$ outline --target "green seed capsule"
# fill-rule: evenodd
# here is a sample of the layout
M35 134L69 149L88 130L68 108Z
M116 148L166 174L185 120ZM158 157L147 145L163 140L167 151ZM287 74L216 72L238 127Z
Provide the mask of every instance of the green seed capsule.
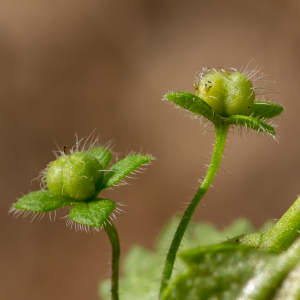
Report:
M61 196L71 198L78 201L87 200L94 196L96 196L100 189L101 184L103 180L103 167L97 159L83 152L77 152L70 155L64 155L55 161L51 163L46 173L46 181L48 189L52 192L53 195Z
M195 86L196 90L195 94L208 103L215 112L217 114L225 117L233 115L250 115L252 111L255 95L252 84L243 73L236 72L228 73L222 69L221 70L208 72L205 76L202 75Z

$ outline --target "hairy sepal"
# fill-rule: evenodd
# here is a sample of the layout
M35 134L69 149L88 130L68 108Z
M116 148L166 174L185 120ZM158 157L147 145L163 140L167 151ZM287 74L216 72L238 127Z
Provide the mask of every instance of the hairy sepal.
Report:
M259 101L254 101L252 113L251 115L256 118L259 119L269 119L275 117L279 115L283 112L284 108L280 105L272 103L273 102Z
M110 162L112 158L112 155L108 148L102 147L96 147L87 152L87 154L94 157L98 159L100 163L103 167L105 169L106 169Z
M71 210L69 216L72 220L76 222L81 224L98 228L102 226L105 222L109 220L110 215L116 207L116 203L112 200L99 198L94 199L89 201L85 201L77 203Z
M213 120L215 114L212 108L203 100L197 96L193 94L186 92L174 92L165 95L164 98L169 100L173 102L177 105L184 109L196 114L197 115L203 116L209 120Z
M145 155L139 154L135 154L127 157L121 160L111 167L110 169L104 177L103 183L101 187L101 191L102 190L111 186L117 183L127 176L128 175L138 169L142 165L150 163L153 158L153 157Z
M26 210L28 211L44 213L52 211L65 206L71 205L72 201L71 200L67 200L57 196L55 196L48 190L42 190L38 191L32 192L20 198L13 206L14 209L19 210Z
M234 115L224 119L228 125L229 124L238 125L255 130L258 132L262 132L275 136L276 133L274 128L270 125L263 122L259 120L254 117L250 116L236 115Z

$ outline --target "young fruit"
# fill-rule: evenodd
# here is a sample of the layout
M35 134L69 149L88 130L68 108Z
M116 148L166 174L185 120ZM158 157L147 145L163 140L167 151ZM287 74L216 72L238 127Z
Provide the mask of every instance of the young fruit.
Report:
M76 152L69 155L64 155L50 164L46 172L46 183L48 188L52 193L53 195L67 197L77 201L88 200L99 193L103 179L103 167L97 159L83 152Z
M247 78L245 75L239 72L235 72L229 73L222 69L218 70L206 71L200 75L195 85L196 90L195 94L208 103L215 113L221 116L226 117L233 115L250 115L252 111L255 96L254 89L251 82Z

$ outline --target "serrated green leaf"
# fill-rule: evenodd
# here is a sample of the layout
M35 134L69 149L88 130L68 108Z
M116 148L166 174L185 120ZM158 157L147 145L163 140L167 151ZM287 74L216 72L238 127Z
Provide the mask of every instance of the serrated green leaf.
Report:
M20 198L13 206L13 208L22 210L26 210L35 212L39 212L44 213L58 209L58 208L66 206L71 205L72 201L65 200L58 196L54 196L49 190L42 190L38 191L32 192Z
M74 206L70 212L70 218L74 221L81 224L96 227L98 228L102 226L105 221L108 220L109 216L115 208L116 204L114 201L107 199L95 198L95 199L85 202L86 201L80 202Z
M112 158L112 155L108 148L102 147L95 147L86 154L88 154L98 159L101 164L102 165L104 169L106 169L110 162Z
M232 124L243 126L255 130L259 132L263 132L267 133L271 135L276 135L275 130L272 126L261 121L253 117L249 116L238 115L234 115L224 119L227 123Z
M149 163L153 158L149 156L138 154L134 155L132 155L125 158L120 161L111 167L111 168L107 174L105 175L101 189L104 189L109 187L115 184L137 169L142 165L145 164Z
M197 96L193 94L186 92L174 92L165 95L165 98L173 102L182 108L198 115L201 115L210 120L214 119L214 112L210 106L203 100Z
M271 102L259 101L255 101L253 105L253 109L252 116L259 119L269 119L277 116L282 113L284 109L282 106L275 104Z

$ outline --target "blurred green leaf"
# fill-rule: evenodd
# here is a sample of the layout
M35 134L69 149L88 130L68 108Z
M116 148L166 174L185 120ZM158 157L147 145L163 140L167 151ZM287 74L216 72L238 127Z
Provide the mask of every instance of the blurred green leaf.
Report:
M167 225L160 235L156 245L156 251L150 251L140 246L136 246L131 249L125 258L123 265L123 275L120 281L120 293L122 296L122 300L126 300L157 299L160 284L161 274L161 266L164 261L164 255L162 255L170 245L171 239L180 220L180 217L174 217ZM212 245L227 241L229 238L249 232L253 232L255 229L251 223L246 219L238 219L224 229L219 231L214 225L209 223L191 222L188 227L185 236L179 250L180 253L192 248ZM103 300L111 300L110 287L110 280L106 280L99 285L99 293ZM187 269L186 264L178 257L173 273L173 278L183 272Z
M62 198L58 196L54 196L49 190L42 190L38 191L32 192L20 198L13 206L14 209L26 210L36 212L46 213L47 212L52 211L64 206L72 205L72 201L67 200Z
M117 204L114 201L107 199L96 198L92 200L80 202L75 205L70 212L70 218L74 221L81 224L96 227L98 228L102 226L105 221L107 220Z
M300 263L298 263L289 273L280 287L277 291L275 296L273 300L299 300L300 298L300 275L299 277L300 271Z
M141 165L149 163L153 158L146 155L136 154L127 157L118 162L110 168L109 172L107 172L104 178L103 183L100 189L104 189L109 187L115 184L140 167Z
M299 240L287 250L279 255L272 254L260 251L234 244L224 244L202 248L194 249L181 253L181 257L187 265L188 269L174 279L166 289L161 300L185 300L212 299L233 300L237 299L242 300L266 300L273 299L275 294L284 293L282 286L289 286L292 278L294 282L300 281L295 278L295 270L293 268L299 263L300 257L300 240ZM294 299L299 299L299 287L293 287L298 291L293 293Z
M254 276L245 284L238 298L238 299L243 300L262 300L273 299L274 294L279 292L283 292L281 286L289 286L290 292L296 299L300 299L299 288L297 287L293 287L294 291L291 291L292 287L289 282L291 274L295 271L294 267L299 263L300 257L300 241L299 239L286 251L284 251L279 255L274 256L273 261L268 262L268 261L264 264L257 265L255 268ZM286 300L291 298L282 298Z
M120 282L120 295L122 300L140 300L157 299L159 287L159 280L161 276L161 272L158 263L160 256L140 246L136 245L131 248L124 261L123 266L123 276ZM99 286L99 294L101 295L101 299L106 300L111 300L111 284L109 279L102 282Z
M259 252L248 248L232 244L223 244L216 246L194 249L181 254L182 257L189 267L187 271L177 276L166 289L162 299L165 300L177 300L220 299L232 300L237 299L239 295L244 283L248 281L253 275L256 266L265 262L273 256L268 254Z
M275 104L271 102L261 101L254 101L253 107L253 111L252 116L259 119L269 119L277 116L282 113L284 109L282 106Z

